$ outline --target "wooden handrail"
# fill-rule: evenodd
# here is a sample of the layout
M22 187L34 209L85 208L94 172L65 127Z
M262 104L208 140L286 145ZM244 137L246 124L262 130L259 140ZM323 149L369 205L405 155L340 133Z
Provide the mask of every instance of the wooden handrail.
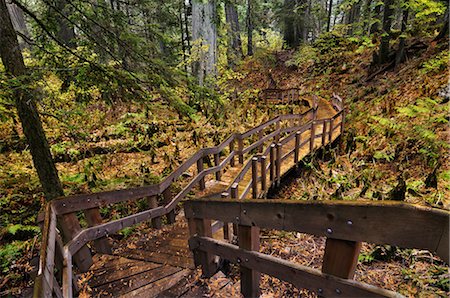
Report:
M46 209L39 269L39 273L36 282L34 297L48 297L51 292L58 296L71 297L72 289L72 257L90 241L102 238L125 228L147 220L160 218L161 216L170 214L178 204L205 176L223 171L229 164L233 166L235 155L242 156L273 138L277 141L282 134L308 129L308 124L280 129L280 121L301 120L310 113L313 121L317 113L318 103L314 99L313 107L302 114L286 115L278 116L242 134L234 133L219 145L215 147L200 149L158 184L122 190L101 192L92 194L76 195L60 198L48 203ZM60 216L72 215L71 220L77 220L74 212L96 208L109 204L117 203L128 200L134 200L146 197L150 197L164 194L165 198L170 186L187 170L192 166L201 161L208 155L215 155L215 166L199 171L183 189L172 198L164 202L164 206L160 206L147 210L116 220L104 223L96 222L94 226L80 230L71 236L67 244L63 247L56 228L56 218ZM63 270L63 290L61 295L60 286L53 275L54 265L55 245L64 259ZM255 134L259 133L259 139L245 148L241 146L236 151L233 145L236 140L241 141ZM250 167L248 162L227 189L226 194L230 193L231 187L242 180ZM264 136L260 132L276 123L275 131ZM230 146L230 153L220 162L219 155L228 146ZM266 156L270 153L270 145L265 150L261 149ZM269 162L265 170L270 168ZM220 175L215 176L218 180Z
M299 288L306 288L325 297L340 295L344 297L403 297L396 293L351 280L352 272L348 272L345 278L338 278L336 273L325 274L325 271L336 271L332 266L345 264L346 258L354 258L356 262L358 254L346 255L348 249L346 245L362 241L378 244L388 244L407 248L426 249L434 252L446 262L449 263L449 227L450 211L392 201L379 202L367 201L305 201L283 200L237 200L211 198L213 199L198 199L186 201L184 205L185 215L190 225L203 220L215 220L236 225L239 229L257 229L262 228L298 232L327 237L327 241L322 272L236 246L198 234L191 234L190 249L219 256L231 262L239 264L246 269L245 281L241 280L241 293L254 293L247 296L254 296L258 291L253 283L257 280L250 282L253 271L265 273L291 283ZM332 256L327 256L328 245L344 244L344 250L334 251ZM208 265L197 262L204 269ZM254 239L257 235L251 238L259 244L259 239ZM348 270L354 270L356 263ZM238 243L245 242L243 238ZM190 231L196 230L190 227Z

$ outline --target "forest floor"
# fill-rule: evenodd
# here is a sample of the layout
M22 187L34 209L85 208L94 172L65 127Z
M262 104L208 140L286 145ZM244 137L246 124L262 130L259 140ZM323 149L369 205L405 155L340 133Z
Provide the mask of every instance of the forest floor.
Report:
M359 45L346 44L332 52L320 53L315 49L311 59L298 61L307 49L297 52L259 53L254 58L245 60L236 71L230 71L221 86L223 93L238 94L237 98L223 104L212 112L200 115L195 121L181 117L163 101L157 98L151 103L116 103L109 105L99 102L77 104L70 100L70 93L63 94L69 100L41 102L47 133L66 193L72 194L133 187L158 181L199 148L216 145L234 131L243 131L280 113L297 112L295 107L275 106L263 109L257 104L257 94L259 90L275 85L279 88L300 87L304 96L318 95L328 99L333 92L344 98L348 114L343 144L344 150L335 150L324 159L316 157L303 165L301 173L279 191L276 198L325 200L329 199L352 200L360 198L378 200L397 198L394 194L404 195L404 201L446 209L450 208L450 169L447 138L449 98L437 95L448 86L448 52L446 45L438 44L409 50L407 61L394 70L381 71L375 76L370 75L378 71L371 66L371 49L361 49ZM27 274L32 270L32 259L37 256L39 244L39 230L36 224L37 212L45 202L19 124L9 119L0 123L1 152L0 157L0 206L3 212L0 216L0 296L17 295L33 282ZM365 244L357 268L356 279L413 296L446 296L450 295L448 266L428 252ZM302 234L265 231L263 235L262 251L320 269L320 257L323 253L324 239ZM298 290L286 283L264 276L262 286L266 294L274 296L299 294ZM102 209L103 215L118 218L144 207L139 200L136 204L124 204L114 210ZM46 87L61 95L59 80L50 75ZM141 226L120 232L124 239L140 232ZM205 284L209 293L214 293L218 287L206 281L196 281L196 285ZM429 41L411 41L419 45ZM230 279L238 279L235 270ZM58 111L56 118L50 111Z

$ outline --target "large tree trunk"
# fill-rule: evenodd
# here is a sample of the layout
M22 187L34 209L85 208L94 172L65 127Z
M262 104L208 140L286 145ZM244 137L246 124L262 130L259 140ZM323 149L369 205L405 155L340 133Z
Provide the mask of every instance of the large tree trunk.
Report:
M216 4L215 0L210 0L204 3L202 0L194 0L192 3L192 37L196 47L200 56L198 60L193 63L192 67L193 73L197 78L200 85L203 85L206 77L216 74L217 50L217 39L216 16ZM202 49L205 45L207 49Z
M391 32L392 16L394 10L392 7L394 1L392 0L385 0L384 4L383 25L382 27L383 31L379 48L379 60L380 64L382 64L388 62L389 58L390 51L390 47L389 45Z
M23 11L15 4L13 3L7 3L7 7L9 12L14 29L21 34L25 38L29 38L29 32L27 28L25 20ZM24 48L28 46L28 44L24 38L19 39L21 48Z
M284 39L287 45L292 48L296 47L306 40L307 32L305 27L306 21L306 15L308 14L309 8L306 4L306 0L285 0L283 7Z
M252 10L252 0L247 0L247 33L248 37L247 50L247 54L248 56L252 56L253 54L253 29Z
M71 47L76 47L75 37L75 33L73 25L66 19L70 17L70 11L66 0L56 0L53 5L54 9L58 10L63 15L57 14L59 13L54 13L54 17L56 18L57 26L58 26L56 34L59 40L65 45Z
M226 20L228 24L228 28L229 38L230 42L228 46L227 51L228 65L233 66L236 59L242 58L242 45L240 36L240 32L238 16L235 4L229 1L225 1L225 6Z
M33 161L45 194L47 199L52 199L63 195L63 189L60 182L56 168L53 162L49 146L42 125L32 93L24 88L15 88L14 94L15 102L24 133L29 145ZM0 50L1 58L7 73L11 76L22 80L21 87L27 86L26 78L27 73L16 35L7 9L5 0L0 0Z

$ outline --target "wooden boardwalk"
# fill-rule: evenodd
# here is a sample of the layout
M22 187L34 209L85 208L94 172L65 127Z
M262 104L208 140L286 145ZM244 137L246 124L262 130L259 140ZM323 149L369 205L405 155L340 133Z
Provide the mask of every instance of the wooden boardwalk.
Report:
M201 295L191 293L181 286L194 269L192 254L188 247L188 227L182 212L175 218L178 204L191 192L198 198L219 197L237 199L264 198L269 190L278 187L283 176L298 165L299 161L315 150L330 144L342 133L344 121L343 100L335 96L331 102L322 99L314 101L307 112L297 115L281 115L242 134L236 133L216 147L202 149L184 163L160 183L139 188L61 198L48 204L45 216L39 273L35 283L34 297L49 297L53 295L59 297L71 297L75 294L85 297L155 297L159 295L175 297ZM151 209L109 222L103 222L98 208L102 206L147 197ZM150 220L157 229L138 239L118 241L111 248L108 236L125 228ZM172 192L171 185L187 171L197 173L188 181L179 181L183 189L177 193ZM223 222L214 222L212 230L217 239L230 238L227 229L221 229ZM205 156L213 156L214 166L204 168ZM79 220L81 210L89 227L82 229ZM59 234L56 228L57 220L62 228L63 235ZM161 230L162 215L170 225L164 225Z
M88 273L83 274L84 283L81 287L89 288L87 294L94 297L156 297L162 293L166 296L177 297L188 297L195 294L188 292L190 290L182 287L194 268L192 254L188 246L189 233L187 223L181 213L174 224L167 227L157 236L150 239L144 238L127 244L123 242L117 248L113 248L113 255L98 255L94 260L94 264ZM236 163L234 167L228 167L219 180L212 179L205 182L205 191L196 190L196 197L205 197L216 196L230 188L231 184L242 170L245 164L251 162L251 158L242 164ZM336 113L326 101L319 101L318 119L328 118ZM281 165L280 171L282 177L295 166L294 158L292 153ZM318 148L332 142L339 136L340 132L336 130L331 137L327 136L324 140L320 138L315 139L314 148ZM281 157L293 151L296 140L293 138L282 146ZM303 146L299 151L298 161L311 153L309 146ZM249 184L252 179L252 171L247 171L240 183L245 186ZM310 140L311 130L300 133L300 140ZM218 239L223 239L223 229L218 229L214 236ZM251 187L242 199L251 198L253 194ZM317 125L315 129L319 132L323 132L323 125ZM262 192L261 187L262 183L258 183L258 193ZM270 185L270 178L267 174L266 185ZM265 149L271 144L267 141Z

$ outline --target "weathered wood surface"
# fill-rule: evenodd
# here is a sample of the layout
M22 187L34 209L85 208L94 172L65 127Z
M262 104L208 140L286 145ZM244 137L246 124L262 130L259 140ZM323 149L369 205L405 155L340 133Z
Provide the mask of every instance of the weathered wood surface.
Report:
M213 239L204 237L193 237L190 241L190 248L198 250L213 253L236 264L240 264L248 268L253 269L291 283L299 289L308 289L322 296L331 297L404 297L394 292L382 289L352 280L343 279L322 273L318 270L303 266L257 252L245 250L241 249L237 246Z
M217 220L262 228L294 231L358 242L362 241L371 243L396 245L405 248L411 248L426 249L436 253L448 263L449 257L448 228L449 224L449 211L397 202L349 201L327 201L321 202L313 201L271 200L244 200L238 201L230 199L199 199L185 202L185 217L190 218L204 218Z

